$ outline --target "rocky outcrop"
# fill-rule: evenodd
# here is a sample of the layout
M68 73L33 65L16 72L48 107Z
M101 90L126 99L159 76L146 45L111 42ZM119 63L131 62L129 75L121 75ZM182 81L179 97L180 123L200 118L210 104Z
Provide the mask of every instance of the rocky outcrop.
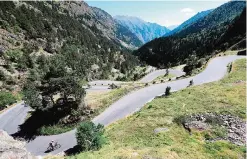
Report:
M25 146L25 142L19 141L12 138L14 137L9 136L6 131L0 130L0 159L33 159L37 158L33 156L26 150Z
M216 138L215 140L226 140L237 145L245 145L246 143L246 126L245 121L244 121L238 117L228 114L207 113L206 113L201 113L203 114L197 114L186 117L183 119L182 123L186 129L191 133L191 129L204 130L209 129L214 126L216 125L224 128L228 131L225 137Z

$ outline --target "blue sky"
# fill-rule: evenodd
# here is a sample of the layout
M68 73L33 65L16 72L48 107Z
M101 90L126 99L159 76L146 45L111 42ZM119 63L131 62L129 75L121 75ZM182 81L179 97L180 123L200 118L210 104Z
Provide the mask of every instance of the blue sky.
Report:
M118 15L125 15L138 17L146 21L150 22L154 22L164 26L176 25L180 24L192 16L201 11L202 11L218 7L227 1L226 0L206 1L150 1L103 1L105 0L98 1L88 0L86 1L90 6L94 6L104 10L113 16Z

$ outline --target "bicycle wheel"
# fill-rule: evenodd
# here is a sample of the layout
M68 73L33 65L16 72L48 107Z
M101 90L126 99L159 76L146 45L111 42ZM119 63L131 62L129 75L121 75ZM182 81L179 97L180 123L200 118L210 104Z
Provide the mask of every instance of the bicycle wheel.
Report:
M55 149L57 149L61 147L61 145L60 144L56 144Z

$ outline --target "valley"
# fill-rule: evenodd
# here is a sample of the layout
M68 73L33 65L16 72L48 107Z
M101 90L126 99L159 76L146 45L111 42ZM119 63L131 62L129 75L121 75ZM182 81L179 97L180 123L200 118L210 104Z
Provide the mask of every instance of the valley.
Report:
M163 84L153 85L134 92L126 96L112 105L102 113L93 120L96 123L103 123L105 126L113 122L137 111L138 113L142 106L143 106L152 98L161 94L164 90L167 85L171 86L174 92L187 87L191 78L187 78L189 79L185 79ZM244 57L231 56L225 57L219 57L211 61L208 66L207 69L200 74L194 77L193 78L195 85L210 82L221 79L227 71L227 64L232 61L239 58L243 58ZM63 150L67 150L69 148L73 148L76 144L75 136L74 135L75 131L74 130L67 133L55 136L44 137L40 136L35 139L28 144L27 147L33 154L38 155L43 154L43 150L42 152L41 149L45 150L47 143L44 142L49 142L52 138L64 145L62 148L55 151L52 153L56 153ZM218 65L219 61L223 64L216 68L218 69L213 71L211 69L216 67L213 65ZM214 78L208 79L206 78L213 74L215 71ZM136 102L135 98L144 99L139 101L139 103L134 103ZM70 140L69 144L65 144L66 142L66 138ZM40 145L38 149L33 147L35 145ZM135 96L141 95L139 98ZM121 103L125 105L119 106ZM132 107L133 103L136 107ZM115 113L111 113L113 110ZM41 140L43 144L40 144ZM124 109L125 111L120 111ZM119 114L116 113L117 110ZM72 139L74 140L72 143ZM243 74L242 77L243 79Z
M246 1L212 2L186 2L178 4L174 2L126 2L50 1L1 1L0 6L0 140L5 142L0 143L0 158L21 158L21 156L47 159L54 158L104 159L127 158L153 159L164 158L246 158L246 152L246 109ZM143 8L150 6L149 11ZM188 3L194 7L188 8ZM123 11L122 7L128 5ZM173 21L175 16L177 21Z

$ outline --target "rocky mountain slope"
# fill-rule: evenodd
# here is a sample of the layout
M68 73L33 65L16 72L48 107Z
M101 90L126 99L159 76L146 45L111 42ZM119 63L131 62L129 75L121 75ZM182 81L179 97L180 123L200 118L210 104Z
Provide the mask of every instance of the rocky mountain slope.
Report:
M114 18L116 19L118 23L124 26L130 30L133 33L144 43L148 42L169 32L170 30L163 26L161 26L155 23L151 23L143 21L143 20L136 17L126 16L115 16Z
M140 42L135 35L131 33L128 29L123 26L122 26L115 21L110 14L99 8L94 7L90 7L86 2L82 1L72 1L70 2L61 2L54 4L63 12L69 12L70 16L76 16L76 18L82 18L83 24L84 22L87 27L96 27L92 30L94 33L94 29L96 29L100 30L100 33L104 36L120 44L125 43L124 47L125 46L129 45L129 47L133 47L140 46Z
M214 10L212 9L210 10L208 10L200 12L195 15L184 22L180 25L176 27L176 28L169 32L164 35L164 37L166 37L174 34L177 33L188 26L200 19L201 19L206 16L211 12Z
M233 27L229 27L234 25L234 28L242 28L241 23L233 23L238 20L241 13L245 11L246 2L242 1L231 1L224 4L215 9L203 18L198 20L171 36L159 38L145 44L141 48L134 52L140 59L147 62L148 64L161 67L165 67L169 65L178 65L181 63L186 63L191 56L192 55L198 59L215 54L220 50L225 50L231 47L230 44L232 45L239 42L239 40L245 37L246 31L240 34L233 34L229 37L223 41L224 35ZM242 23L246 23L246 19L241 18ZM235 36L240 36L239 38L235 38Z
M130 54L129 48L135 48L141 45L141 41L131 32L123 26L117 23L109 14L102 10L97 8L88 6L84 1L64 1L54 2L56 1L30 2L19 1L10 2L0 2L0 54L0 76L5 78L0 80L0 85L6 87L9 85L19 84L22 82L18 82L30 73L30 68L35 75L39 77L40 72L41 64L48 67L47 60L53 57L64 67L76 72L77 75L86 80L97 79L108 79L114 77L116 73L122 76L127 75L138 63L137 59Z

